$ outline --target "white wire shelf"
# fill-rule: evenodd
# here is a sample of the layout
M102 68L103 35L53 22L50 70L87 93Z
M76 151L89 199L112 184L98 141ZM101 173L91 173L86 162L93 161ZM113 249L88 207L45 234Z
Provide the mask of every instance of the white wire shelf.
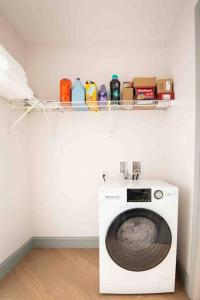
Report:
M78 102L78 101L74 103L70 102L62 102L55 100L41 100L36 103L31 100L19 101L15 101L11 102L12 108L15 109L27 109L32 106L34 106L32 110L43 111L49 112L50 111L105 111L128 110L130 111L135 110L166 110L174 104L174 100L158 100L120 100L119 102L115 101L107 101L107 103L97 102L89 101L91 102Z
M52 100L40 100L34 97L34 98L30 100L18 101L10 101L11 107L15 110L19 109L23 110L23 112L8 129L8 133L11 133L14 129L26 116L26 115L32 111L43 111L46 121L49 122L49 118L48 117L47 112L53 112L62 111L60 112L69 111L116 111L125 110L123 111L150 110L166 110L175 103L174 100L130 100L110 101L110 100L105 103L99 102L92 102L94 101L86 102L63 102Z

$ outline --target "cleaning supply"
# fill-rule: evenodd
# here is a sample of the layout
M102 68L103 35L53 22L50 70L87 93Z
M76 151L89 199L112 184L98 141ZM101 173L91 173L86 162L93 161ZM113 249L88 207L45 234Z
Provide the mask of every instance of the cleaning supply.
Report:
M132 99L133 101L134 93L134 89L131 87L125 87L124 89L123 87L122 96L122 100L125 101L130 101L130 104Z
M160 79L158 80L157 81L157 96L158 100L172 100L174 99L174 95L173 80L171 79Z
M65 78L60 80L60 101L63 102L70 102L71 100L71 86L72 84L70 79L65 79Z
M103 83L100 87L100 89L98 95L98 100L100 108L102 106L106 106L107 104L107 99L108 97L106 87Z
M97 111L99 110L97 100L97 87L95 82L90 81L86 81L85 85L86 95L86 102L88 106L90 111Z
M151 100L155 99L156 81L156 77L135 77L133 79L135 90L136 100Z
M110 84L111 100L117 103L118 104L120 104L120 80L119 82L118 77L115 73L115 75L112 75L112 79L110 83Z
M80 110L87 110L87 107L85 101L85 89L83 85L81 83L80 78L77 78L75 83L72 89L72 106L81 106L77 109Z

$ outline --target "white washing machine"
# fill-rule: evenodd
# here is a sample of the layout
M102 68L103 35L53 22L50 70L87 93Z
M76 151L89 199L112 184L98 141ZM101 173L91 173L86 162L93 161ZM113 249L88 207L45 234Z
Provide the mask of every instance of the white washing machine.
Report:
M100 245L100 293L121 294L135 294L158 293L173 292L175 288L175 280L177 240L178 202L178 188L164 182L156 181L144 181L116 181L104 183L100 188L100 202L99 206L100 214L100 225L99 229Z

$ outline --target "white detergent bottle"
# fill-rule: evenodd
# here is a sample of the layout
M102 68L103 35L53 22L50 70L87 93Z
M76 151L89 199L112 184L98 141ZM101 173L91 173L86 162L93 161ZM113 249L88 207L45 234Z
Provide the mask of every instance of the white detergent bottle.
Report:
M75 83L72 89L72 106L77 107L78 110L82 110L80 109L86 110L87 108L85 101L85 89L83 85L81 83L80 78L77 78Z

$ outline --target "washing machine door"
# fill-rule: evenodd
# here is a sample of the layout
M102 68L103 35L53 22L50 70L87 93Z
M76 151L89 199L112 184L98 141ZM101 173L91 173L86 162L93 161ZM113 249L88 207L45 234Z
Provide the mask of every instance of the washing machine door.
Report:
M145 271L153 268L160 264L166 257L170 249L172 241L172 237L170 229L166 221L159 215L153 211L146 209L139 208L137 209L131 209L124 212L119 215L114 219L109 228L106 237L106 247L109 254L113 261L121 267L131 271Z

